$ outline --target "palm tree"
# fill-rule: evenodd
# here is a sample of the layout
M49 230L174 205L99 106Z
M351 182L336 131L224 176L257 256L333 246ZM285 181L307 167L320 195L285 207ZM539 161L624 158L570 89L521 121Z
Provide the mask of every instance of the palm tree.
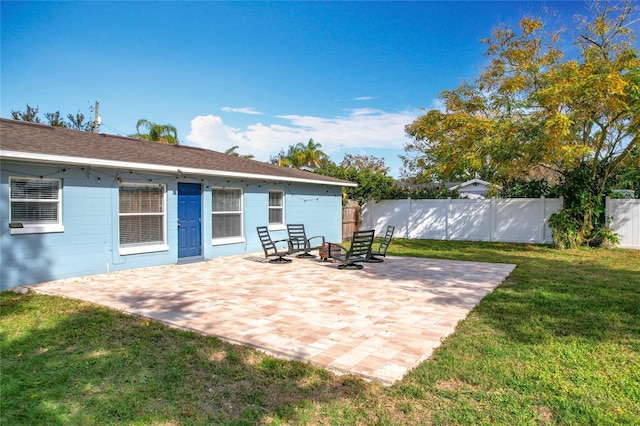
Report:
M272 162L287 167L297 167L297 168L305 166L315 168L320 168L328 159L328 155L321 150L321 144L316 143L311 138L306 145L301 142L295 145L290 145L286 154L282 152L277 159L272 159Z
M156 141L167 144L177 145L179 142L177 134L177 129L173 126L169 124L160 124L152 122L146 119L139 119L136 125L136 133L130 136L143 140ZM148 132L146 133L141 133L141 128L146 128Z
M225 154L238 157L250 159L254 158L254 154L240 154L236 151L239 147L240 146L236 145L224 151Z

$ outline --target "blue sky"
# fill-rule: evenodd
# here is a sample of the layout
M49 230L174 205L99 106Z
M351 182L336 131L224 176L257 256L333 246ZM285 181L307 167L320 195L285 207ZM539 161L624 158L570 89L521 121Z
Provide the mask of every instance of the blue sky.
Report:
M585 1L546 2L178 2L1 2L1 117L9 118L12 110L24 110L27 103L39 107L42 118L45 112L89 113L89 108L98 100L103 133L131 135L139 118L176 126L181 143L222 151L238 144L240 154L252 153L263 162L289 146L313 138L338 163L346 153L383 157L393 176L399 175L404 144L408 141L403 128L421 114L421 108L438 108L437 94L476 77L486 61L482 39L490 36L492 29L501 23L515 26L522 16L539 15L545 6L557 12L543 18L555 25L572 26L575 14L587 14Z

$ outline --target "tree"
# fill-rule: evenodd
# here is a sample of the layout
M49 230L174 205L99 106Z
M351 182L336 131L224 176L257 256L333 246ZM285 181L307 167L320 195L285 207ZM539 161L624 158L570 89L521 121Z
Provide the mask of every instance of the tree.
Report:
M336 164L328 160L319 170L315 171L320 174L354 182L358 184L356 188L348 187L343 189L343 199L357 200L360 205L372 200L391 199L401 197L400 193L401 189L396 185L395 179L391 176L387 175L388 169L384 163L384 159L379 159L372 156L366 156L346 154L340 164Z
M40 123L41 121L38 116L39 108L38 106L32 107L27 103L25 112L19 111L11 111L12 118L16 120L31 122Z
M321 150L322 146L311 138L306 145L301 142L295 145L290 145L286 153L282 150L279 155L274 158L272 157L270 161L271 163L286 167L294 167L299 168L304 166L314 168L319 168L328 162L329 158L328 155Z
M67 127L63 117L62 119L61 116L60 111L57 111L53 113L45 113L45 117L50 125L54 127L61 127L65 128Z
M373 172L386 174L390 171L389 167L385 166L384 159L379 159L374 156L359 155L345 154L345 155L341 163L342 167L348 168L352 167L363 170L365 169Z
M83 131L92 132L94 127L94 120L85 121L85 115L79 111L75 115L71 114L72 113L67 114L67 118L66 127L75 130Z
M553 195L552 190L548 182L544 179L535 179L515 178L505 184L499 192L499 196L503 198L531 198L548 197Z
M85 122L85 116L79 111L75 114L77 115L67 114L68 122L62 117L60 111L48 112L44 114L48 124L55 127L59 127L68 128L74 130L78 130L91 132L93 129L94 123L93 119ZM39 111L39 107L32 107L27 103L25 111L12 111L11 114L13 119L32 122L41 123L41 120L38 115Z
M318 168L322 166L324 162L326 162L329 156L321 150L322 146L318 143L315 143L311 137L306 145L300 143L297 145L301 154L301 160L303 164L309 167Z
M632 154L639 144L640 118L640 61L631 28L636 8L628 1L620 5L592 3L592 19L583 18L579 26L579 33L574 39L575 57L566 59L560 49L561 35L560 31L546 32L541 19L523 18L517 31L504 27L495 29L486 41L489 63L476 80L440 94L446 110L431 110L406 127L406 132L414 140L405 146L404 165L412 173L452 180L468 178L477 174L486 180L501 184L526 175L534 167L552 168L563 176L565 207L551 223L558 235L570 233L575 236L561 245L575 246L601 240L605 227L603 200L621 169L639 160Z
M139 119L136 125L136 133L129 136L143 140L155 141L167 144L175 145L179 144L177 129L173 126L169 124L160 124L152 122L146 119ZM141 132L141 128L148 131L145 133Z
M240 147L236 145L224 151L225 154L238 157L250 159L254 158L254 154L250 154L242 155L237 152L237 149Z
M624 189L633 190L635 193L637 198L640 198L640 146L637 146L633 153L631 155L629 160L616 176L616 189Z

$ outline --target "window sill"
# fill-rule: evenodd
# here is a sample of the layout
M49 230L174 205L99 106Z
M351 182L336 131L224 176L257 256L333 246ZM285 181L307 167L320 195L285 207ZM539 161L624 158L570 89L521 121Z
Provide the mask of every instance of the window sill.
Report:
M212 245L215 246L231 244L235 244L244 243L247 241L242 237L233 237L229 238L224 238L212 239Z
M276 231L285 230L287 229L285 225L283 224L274 224L268 226L269 231Z
M44 224L40 225L23 225L23 228L10 228L10 235L21 234L26 234L49 233L59 233L64 232L64 226L57 224Z
M119 247L119 255L127 255L148 253L164 251L169 251L169 246L165 244L159 244L157 245L151 245L128 247Z

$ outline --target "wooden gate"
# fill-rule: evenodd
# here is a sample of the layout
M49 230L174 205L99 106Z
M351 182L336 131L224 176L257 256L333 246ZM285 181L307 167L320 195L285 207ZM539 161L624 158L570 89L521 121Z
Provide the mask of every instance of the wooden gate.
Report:
M359 230L361 222L361 213L359 204L355 201L350 201L347 205L343 207L342 222L342 240L345 241L352 238L354 231Z

